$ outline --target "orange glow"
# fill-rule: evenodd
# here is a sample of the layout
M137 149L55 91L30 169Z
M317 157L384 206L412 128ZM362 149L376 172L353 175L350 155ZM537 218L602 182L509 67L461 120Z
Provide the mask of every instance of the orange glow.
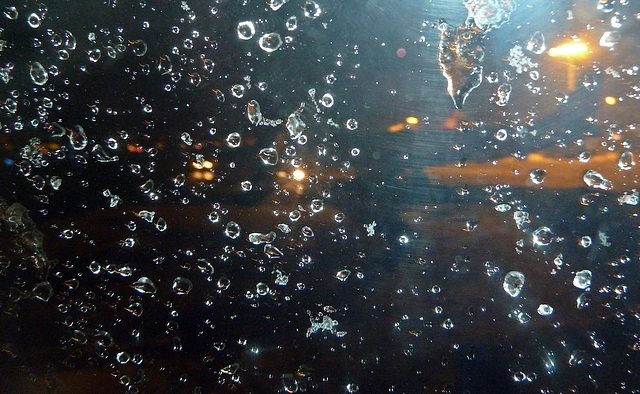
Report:
M209 181L214 179L214 174L212 172L206 171L208 172L204 172L203 176L205 180L207 180Z
M394 133L405 129L405 124L403 123L396 123L398 124L394 124L388 127L388 131Z
M561 56L566 57L575 57L580 56L586 54L588 50L588 46L583 43L570 43L554 47L549 49L548 54L553 57L557 57Z
M213 168L213 163L209 161L204 161L202 164L203 167L207 169L209 169Z
M615 105L617 102L616 98L611 96L607 96L605 99L605 103L609 105Z
M293 172L293 179L297 181L300 181L304 179L306 175L304 171L297 169Z
M417 125L419 122L418 118L414 117L407 117L405 121L406 121L407 124L412 125Z
M468 184L472 185L501 184L509 184L515 187L525 187L562 189L571 188L585 188L585 183L582 177L587 170L594 169L615 184L624 184L634 175L619 171L616 165L620 156L618 152L608 152L593 155L587 164L582 162L567 158L563 159L547 156L542 151L529 154L524 161L513 157L506 157L490 162L467 162L465 167L456 167L452 164L436 167L428 167L423 170L430 180L445 185L453 185ZM532 183L529 176L530 171L539 168L548 172L543 184Z

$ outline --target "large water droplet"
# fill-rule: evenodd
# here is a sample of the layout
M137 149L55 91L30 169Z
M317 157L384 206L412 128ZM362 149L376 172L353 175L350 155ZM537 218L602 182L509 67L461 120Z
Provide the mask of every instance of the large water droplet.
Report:
M576 272L575 276L573 280L573 285L578 288L583 289L584 289L588 288L591 284L592 276L592 272L589 270L584 270Z
M235 222L233 221L229 221L225 227L225 231L224 231L226 236L232 239L236 239L240 236L241 230L240 226Z
M300 116L299 112L294 112L287 117L286 127L289 132L291 139L297 139L301 136L305 129L306 125Z
M545 170L541 169L535 169L531 171L529 175L531 180L534 184L539 184L543 183L547 173Z
M542 54L546 49L546 45L544 36L542 32L536 31L527 42L527 47L526 45L527 50L535 54Z
M157 290L155 284L147 277L142 277L139 279L130 286L139 292L147 294L155 294Z
M249 241L254 244L256 245L264 243L270 243L274 241L276 237L276 233L272 231L266 234L260 233L253 233L249 234Z
M629 151L624 151L621 155L618 162L618 167L622 170L630 170L635 164L633 153Z
M553 240L553 234L550 228L545 226L541 226L532 233L532 239L534 246L546 246L550 244Z
M480 85L482 81L484 50L484 33L475 25L463 25L457 28L443 21L439 22L440 38L438 60L442 74L448 81L447 91L453 100L457 109L461 108L470 92Z
M249 120L252 124L257 125L261 122L262 118L262 113L261 113L259 104L256 100L252 100L248 103L247 108L247 116Z
M583 177L583 179L586 185L593 188L601 189L605 190L609 190L613 188L612 182L603 177L601 174L593 170L588 170Z
M267 33L261 36L258 42L260 48L267 52L274 52L282 46L283 42L281 37L279 33Z
M193 286L192 282L188 279L183 277L176 277L173 282L172 287L172 289L176 294L181 295L186 295L192 290Z
M503 283L503 287L504 291L512 297L517 297L521 292L525 282L525 277L523 273L518 271L511 271L506 274Z
M41 86L47 83L49 76L47 70L43 67L41 63L37 62L33 62L29 64L30 76L33 82L37 85Z
M254 36L256 31L255 28L254 23L250 21L241 21L237 26L236 31L239 38L243 40L250 40Z
M278 154L275 148L264 148L259 152L258 156L265 165L274 166L277 164L279 159Z

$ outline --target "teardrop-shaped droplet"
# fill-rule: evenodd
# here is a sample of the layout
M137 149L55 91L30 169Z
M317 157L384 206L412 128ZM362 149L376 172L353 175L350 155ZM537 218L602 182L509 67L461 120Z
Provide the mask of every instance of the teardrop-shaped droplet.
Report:
M155 284L147 277L142 277L135 282L130 286L141 293L150 294L155 294L157 290Z
M49 76L47 70L43 67L41 63L37 62L32 62L29 66L30 76L33 82L37 85L41 86L47 83Z

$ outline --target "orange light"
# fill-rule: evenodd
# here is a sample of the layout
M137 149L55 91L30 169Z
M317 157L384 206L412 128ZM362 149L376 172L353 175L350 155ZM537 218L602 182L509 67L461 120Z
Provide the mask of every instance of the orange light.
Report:
M419 119L415 117L407 117L406 119L406 123L410 125L417 125L419 123Z
M605 99L605 103L609 105L615 105L617 103L617 99L616 98L611 96L607 96Z
M405 124L403 123L396 123L398 124L394 124L388 127L388 132L392 132L392 133L400 131L405 129Z
M293 179L297 181L300 181L304 179L306 175L304 171L297 169L293 172Z
M214 174L212 172L206 171L208 172L204 172L203 176L205 180L207 180L209 181L214 179Z
M207 169L209 169L213 168L213 163L209 161L204 161L202 164L203 167Z
M575 57L580 56L586 54L588 50L588 46L583 43L570 43L554 47L549 49L548 54L553 57L557 57L561 56L566 57Z

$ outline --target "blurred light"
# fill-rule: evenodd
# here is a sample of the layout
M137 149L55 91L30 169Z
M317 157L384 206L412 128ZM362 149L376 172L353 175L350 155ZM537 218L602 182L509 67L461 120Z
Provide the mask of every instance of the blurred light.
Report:
M611 96L607 96L606 98L605 96L605 103L609 105L615 105L617 102L616 98Z
M553 57L563 56L566 57L574 57L586 54L588 48L586 44L582 43L570 43L554 47L549 49L548 54Z
M306 175L304 171L298 169L293 172L293 179L297 181L300 181L304 179Z
M419 123L419 122L418 118L414 117L407 117L406 119L406 123L411 125L415 125Z
M202 179L203 177L203 173L200 171L196 171L192 172L192 177L197 180Z
M202 169L204 167L202 163L196 162L192 162L193 167L197 169Z
M209 181L214 179L214 174L212 172L206 171L208 172L204 172L203 177L204 179Z
M405 129L405 124L403 123L396 123L398 124L394 124L388 127L388 131L394 133L392 132L397 132Z
M204 161L202 164L203 167L207 169L209 169L213 168L213 163L209 161Z

